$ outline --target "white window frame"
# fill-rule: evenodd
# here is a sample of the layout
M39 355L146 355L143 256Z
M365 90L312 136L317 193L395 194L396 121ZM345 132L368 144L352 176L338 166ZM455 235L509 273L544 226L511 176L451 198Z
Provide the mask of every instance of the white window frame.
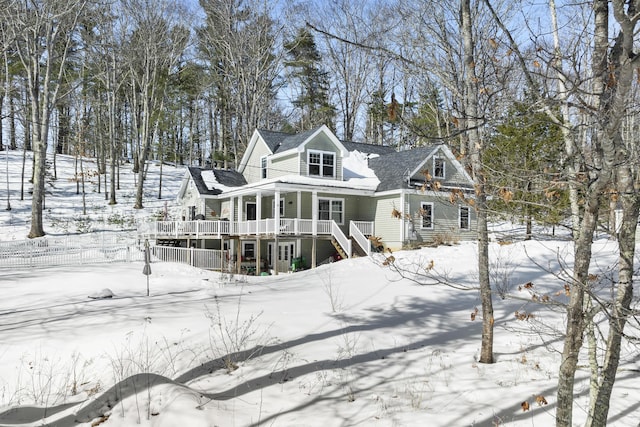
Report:
M265 155L260 158L260 178L262 179L266 179L267 177L267 156Z
M423 229L434 230L434 202L421 202L420 207L419 217L420 221L420 228ZM430 225L425 227L424 223L425 219L423 213L426 211L425 207L429 207L428 211L430 212Z
M345 203L343 198L318 197L318 219L322 220L320 213L320 206L322 201L328 201L329 205L329 216L328 220L334 220L337 224L342 225L344 224L345 214ZM341 209L338 211L333 209L333 202L341 202ZM335 221L334 213L340 212L340 221Z
M435 178L444 179L446 176L446 163L444 158L442 157L437 157L437 156L433 158L433 177ZM439 176L437 173L438 169L436 165L438 161L442 161L442 169L441 167L442 172Z
M470 214L470 208L467 206L459 206L458 213L458 225L461 230L470 230L471 217ZM467 222L466 227L463 227L462 221L463 217L462 213L464 209L465 212L466 210L466 220Z
M312 177L331 178L336 178L337 169L337 155L335 152L316 150L307 150L307 175ZM332 174L330 175L324 173L324 162L325 156L333 156L332 170ZM310 161L312 153L319 155L319 164L313 163L313 165L317 165L319 169L319 174L311 174L311 168L312 164Z

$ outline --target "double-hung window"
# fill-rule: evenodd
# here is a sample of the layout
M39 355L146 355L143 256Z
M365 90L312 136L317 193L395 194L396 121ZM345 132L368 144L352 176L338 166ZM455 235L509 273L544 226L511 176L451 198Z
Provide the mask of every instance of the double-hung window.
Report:
M470 212L469 207L464 206L460 206L459 209L459 226L461 230L469 230L470 228Z
M433 203L426 202L422 202L420 207L421 227L423 229L433 229Z
M335 153L322 151L308 150L308 172L309 176L330 177L335 177L336 161Z
M318 220L334 220L338 224L343 224L344 210L344 203L343 199L336 199L322 198L318 200Z
M267 177L267 156L262 156L260 160L261 164L261 177L262 179L266 179Z

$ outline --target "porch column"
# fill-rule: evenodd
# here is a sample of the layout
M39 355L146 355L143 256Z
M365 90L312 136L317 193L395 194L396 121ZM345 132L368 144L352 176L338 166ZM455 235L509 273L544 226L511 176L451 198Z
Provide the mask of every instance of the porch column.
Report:
M313 236L317 236L317 232L318 210L318 196L317 191L313 191L312 194L312 234Z
M275 228L274 233L277 234L280 232L280 200L281 194L279 190L276 190L275 193L274 198L275 196L274 205L274 219L275 223L274 226Z
M242 234L245 228L245 227L241 225L243 221L244 210L243 203L243 196L239 196L237 200L238 200L238 205L237 226L237 234L240 235Z
M317 249L316 245L317 241L317 237L315 236L313 236L312 241L312 251L311 268L316 268L317 266Z
M262 263L261 262L261 250L260 245L261 247L261 243L260 238L256 239L256 250L255 254L256 258L256 271L255 275L260 277L261 271L261 267Z
M241 241L239 237L237 238L236 249L237 247L236 254L236 274L241 274L241 262L242 258L241 245Z
M260 223L262 219L261 215L262 207L262 194L259 190L256 195L256 235L257 237L260 233Z
M297 199L296 204L297 208L296 217L298 220L302 218L302 198L301 191L297 191ZM299 235L298 225L298 221L295 222L296 225L295 234Z

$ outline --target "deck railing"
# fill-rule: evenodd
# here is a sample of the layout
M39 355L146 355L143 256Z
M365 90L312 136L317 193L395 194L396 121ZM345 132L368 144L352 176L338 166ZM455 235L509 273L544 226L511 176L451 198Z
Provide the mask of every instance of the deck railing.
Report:
M373 235L373 223L369 223L358 221L350 221L349 234L364 251L368 257L371 253L371 242L365 234Z
M311 236L316 235L333 236L349 256L351 255L351 241L342 231L334 220L321 220L290 218L281 218L277 224L274 218L260 220L238 221L217 220L209 221L205 220L193 221L159 221L142 224L139 228L139 234L141 238L155 239L160 238L170 239L189 238L197 239L209 237L219 238L232 235L248 236L257 235L280 235ZM373 222L359 221L350 221L349 233L368 254L370 253L370 243L367 236L373 235Z

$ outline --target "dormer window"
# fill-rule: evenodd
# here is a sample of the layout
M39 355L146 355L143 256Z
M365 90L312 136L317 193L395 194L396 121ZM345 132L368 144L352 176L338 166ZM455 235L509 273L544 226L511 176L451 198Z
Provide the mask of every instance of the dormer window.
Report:
M438 178L443 179L445 178L445 162L443 158L435 157L434 160L434 167L433 165L434 175L433 173L434 178Z
M330 177L335 177L335 164L336 158L335 153L309 150L308 153L308 172L309 176Z

